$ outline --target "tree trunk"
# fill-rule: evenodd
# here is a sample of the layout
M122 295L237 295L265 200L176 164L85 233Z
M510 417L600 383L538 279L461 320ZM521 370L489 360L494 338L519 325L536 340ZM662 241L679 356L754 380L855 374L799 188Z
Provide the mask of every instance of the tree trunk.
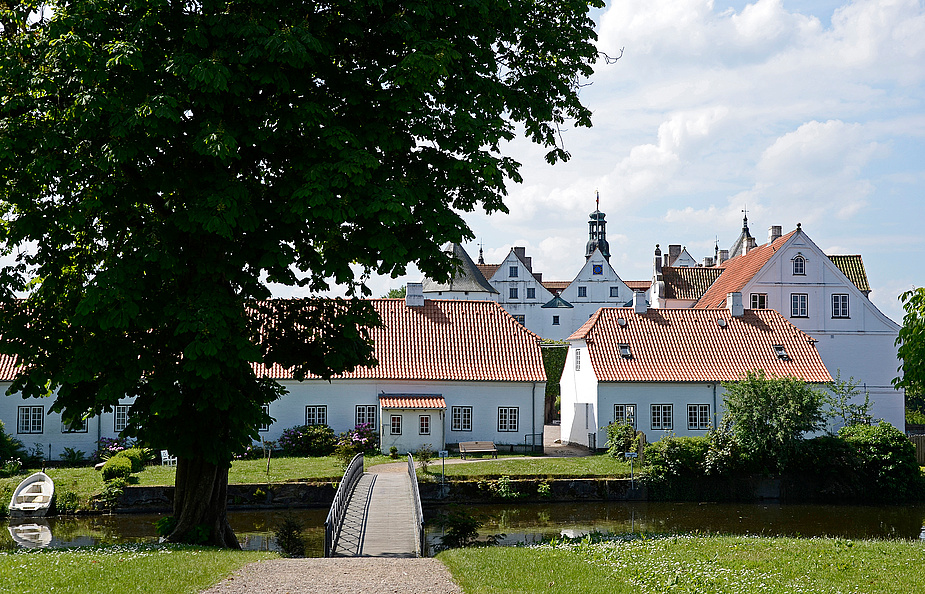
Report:
M228 468L221 468L200 458L188 459L180 457L177 461L177 466L173 509L176 522L174 530L168 537L168 541L210 545L225 548L240 549L240 545L227 519L227 502Z

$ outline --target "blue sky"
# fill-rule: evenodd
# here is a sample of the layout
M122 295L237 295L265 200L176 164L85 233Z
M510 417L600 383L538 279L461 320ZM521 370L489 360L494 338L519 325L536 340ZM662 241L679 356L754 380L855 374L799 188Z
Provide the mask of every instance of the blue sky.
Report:
M925 9L919 0L862 0L853 2L760 0L755 3L699 0L621 0L595 13L601 50L615 56L624 47L623 59L612 65L598 64L581 97L593 112L594 128L567 128L563 135L570 162L549 167L543 159L543 150L520 140L503 149L522 163L523 184L509 186L509 215L470 214L466 218L478 239L465 247L474 259L482 242L488 262L499 262L514 244L525 246L536 270L549 280L571 280L580 268L596 190L607 218L613 266L624 280L650 279L654 244L683 243L697 260L713 253L714 240L727 249L740 232L743 207L748 207L751 233L764 243L769 225L782 225L785 234L799 224L826 253L862 254L872 287L871 299L890 317L901 323L900 291L925 284ZM412 270L404 279L374 279L370 285L376 295L421 276Z

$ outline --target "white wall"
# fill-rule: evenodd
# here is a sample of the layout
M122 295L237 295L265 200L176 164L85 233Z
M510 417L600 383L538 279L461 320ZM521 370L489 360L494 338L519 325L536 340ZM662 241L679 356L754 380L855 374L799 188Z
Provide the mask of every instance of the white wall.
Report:
M445 448L444 425L445 409L387 409L382 412L382 418L379 423L381 428L380 439L380 448L383 453L389 453L392 446L396 447L398 452L402 454L416 451L426 445L436 452ZM402 417L402 433L394 436L391 431L391 419L394 415ZM426 435L420 435L420 416L430 416L430 433Z
M585 341L573 341L568 351L560 383L561 413L561 430L560 439L565 442L589 445L589 433L595 433L600 425L597 402L598 386ZM603 443L598 435L597 444L600 448L606 440L606 435ZM576 370L576 357L580 360L579 369Z

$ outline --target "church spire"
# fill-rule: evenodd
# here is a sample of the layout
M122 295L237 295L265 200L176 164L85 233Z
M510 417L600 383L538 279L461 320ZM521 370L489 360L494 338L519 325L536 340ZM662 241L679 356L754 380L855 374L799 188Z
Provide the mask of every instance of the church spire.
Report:
M480 243L479 255L478 262L479 265L484 265L485 263L483 253L483 245L484 244Z
M610 257L609 244L606 239L606 227L605 214L599 210L599 192L596 192L596 210L590 214L589 227L589 239L586 245L586 259L590 259L596 249L599 249L608 262Z

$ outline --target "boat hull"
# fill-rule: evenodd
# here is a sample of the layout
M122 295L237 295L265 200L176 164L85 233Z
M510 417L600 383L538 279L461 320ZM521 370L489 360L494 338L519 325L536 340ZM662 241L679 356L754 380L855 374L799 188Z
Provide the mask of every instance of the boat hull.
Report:
M51 509L54 493L54 481L43 472L39 472L32 475L23 480L14 492L9 505L10 518L27 518L44 517Z

